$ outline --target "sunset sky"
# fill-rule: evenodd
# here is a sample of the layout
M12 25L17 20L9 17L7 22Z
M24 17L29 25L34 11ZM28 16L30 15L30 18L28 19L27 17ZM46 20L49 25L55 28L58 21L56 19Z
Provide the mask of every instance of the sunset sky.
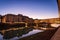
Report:
M37 19L35 18L40 19L54 18L58 17L58 8L56 0L0 0L0 15L11 14L17 14L15 15L20 14L27 16L29 16L31 18Z

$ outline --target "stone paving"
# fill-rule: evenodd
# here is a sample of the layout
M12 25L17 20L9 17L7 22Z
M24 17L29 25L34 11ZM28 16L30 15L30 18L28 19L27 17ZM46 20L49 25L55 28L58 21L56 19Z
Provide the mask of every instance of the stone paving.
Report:
M51 40L60 40L60 27L59 27L55 34L52 36Z

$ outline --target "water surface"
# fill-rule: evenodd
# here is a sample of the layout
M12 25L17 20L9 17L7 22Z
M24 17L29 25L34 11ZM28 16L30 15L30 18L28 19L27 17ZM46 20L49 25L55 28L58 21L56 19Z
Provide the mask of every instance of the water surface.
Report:
M25 31L24 30L23 31L21 30L21 33L20 30L19 31L17 30L18 32L16 33L16 30L15 31L11 31L12 33L9 32L7 32L7 34L2 35L0 34L0 40L6 39L5 40L15 40L32 35L40 32L43 32L43 30L33 29L33 30L29 30L27 31L25 30ZM12 33L15 33L14 35ZM11 39L10 36L11 36ZM9 33L10 33L10 34ZM18 35L17 34L18 34ZM11 35L12 35L12 36Z

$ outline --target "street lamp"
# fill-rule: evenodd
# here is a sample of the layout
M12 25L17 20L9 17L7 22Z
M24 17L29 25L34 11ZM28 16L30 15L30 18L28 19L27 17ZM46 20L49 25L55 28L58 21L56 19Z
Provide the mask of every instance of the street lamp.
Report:
M60 17L60 0L57 0L58 8L59 12L58 16L59 14L59 19Z

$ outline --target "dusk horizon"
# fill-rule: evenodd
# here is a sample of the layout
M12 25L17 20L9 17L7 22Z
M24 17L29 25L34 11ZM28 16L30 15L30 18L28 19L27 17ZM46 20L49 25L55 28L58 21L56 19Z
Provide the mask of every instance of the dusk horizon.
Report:
M57 1L55 0L0 0L0 15L13 14L18 15L16 14L21 14L29 17L35 19L45 19L54 18L58 18L58 10Z
M34 19L40 19L38 18L34 18L21 14L16 14L8 13L4 15L0 15L0 16L4 17L2 16L11 15L16 15L14 16L20 15L28 17ZM53 18L39 18L42 19L49 19L60 18L58 17L53 17L55 18L51 17Z

